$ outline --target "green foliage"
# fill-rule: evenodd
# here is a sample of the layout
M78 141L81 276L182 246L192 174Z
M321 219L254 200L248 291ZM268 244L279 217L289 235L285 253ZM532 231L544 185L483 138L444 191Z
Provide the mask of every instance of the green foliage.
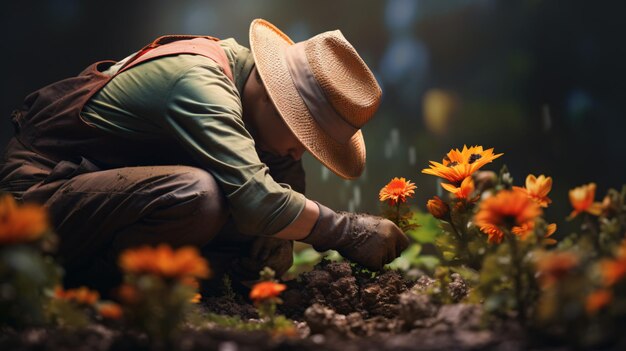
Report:
M151 341L156 344L168 343L177 336L187 318L195 307L191 300L196 292L196 288L173 279L166 279L153 275L146 274L137 276L129 275L125 276L125 283L136 291L136 298L130 301L124 301L124 313L130 327L146 333Z
M87 326L91 321L95 314L95 312L92 306L79 306L74 302L63 299L51 298L47 305L46 312L49 317L49 320L56 325L63 327L74 328L82 328Z
M222 296L227 299L231 301L235 301L237 296L234 290L232 285L232 281L229 275L225 273L222 279Z
M386 266L388 269L406 271L412 268L416 268L428 272L433 272L440 262L439 257L432 255L425 255L421 254L422 250L422 244L416 243L411 243L408 248L404 250L400 256Z
M413 208L411 217L408 221L413 227L405 232L411 239L417 243L423 244L428 243L434 243L441 230L437 220L430 214L426 212L422 212Z
M61 270L51 257L44 255L39 246L23 244L0 247L0 323L16 327L22 327L45 324L48 320L45 310L51 292L60 280Z
M267 294L263 293L254 297L255 290L260 286L267 286L268 283L276 287L278 284L275 279L275 273L270 267L264 267L260 274L260 282L252 287L251 296L254 300L254 304L257 309L262 325L261 329L269 331L272 335L294 335L296 331L293 322L281 315L276 315L276 308L277 304L281 304L282 300L277 296L273 294ZM260 291L264 290L262 287Z
M410 207L406 203L400 202L396 203L394 206L390 206L386 201L381 204L381 216L390 220L396 224L405 233L411 230L417 229L419 226L414 217L414 213Z
M531 251L532 245L521 241L516 238L510 238L506 242L499 245L496 250L485 257L480 274L478 286L472 292L472 301L483 301L485 310L491 314L504 317L514 310L519 320L525 322L532 310L533 305L537 298L538 290L534 276L535 272L534 263L532 259L533 255Z
M244 331L265 331L275 335L293 335L295 332L295 327L293 321L281 315L276 316L271 324L264 320L244 320L238 316L221 315L212 313L208 313L202 316L203 320L211 327L216 326L223 328Z
M570 234L561 241L553 253L570 254L577 258L577 264L572 268L567 270L551 283L542 287L533 318L534 325L533 332L540 338L550 337L578 348L618 348L626 342L621 326L626 325L626 277L623 272L626 272L626 209L625 201L626 195L626 185L620 191L609 189L602 203L602 212L598 217L584 212L572 220L581 224L580 232ZM594 306L593 299L595 293L604 293L608 298L603 305ZM605 279L606 275L614 276L615 283L609 284Z

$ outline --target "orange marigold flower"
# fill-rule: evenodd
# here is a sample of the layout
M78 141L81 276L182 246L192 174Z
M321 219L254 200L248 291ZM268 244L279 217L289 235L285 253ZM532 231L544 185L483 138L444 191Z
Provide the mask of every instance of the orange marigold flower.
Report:
M464 145L463 150L453 149L446 155L441 163L430 161L430 168L423 169L422 173L428 174L443 178L456 185L488 163L504 154L493 154L493 148L484 150L482 146L475 146L468 148Z
M0 245L14 244L32 241L38 239L49 227L47 213L42 206L34 205L24 205L18 206L12 195L5 195L0 198Z
M379 193L379 197L380 201L388 201L389 205L392 206L396 205L397 203L401 203L405 202L407 197L412 197L416 188L415 183L414 185L411 181L407 181L404 177L400 178L395 177L386 185L381 189Z
M426 205L428 210L435 218L440 219L444 219L448 217L450 210L449 206L437 196L434 196L432 199L428 200L427 205Z
M546 254L540 255L536 264L540 282L542 286L546 287L560 280L564 277L574 268L579 264L579 257L573 253L569 252L547 252Z
M181 279L185 277L208 278L209 274L208 262L201 256L195 247L184 247L174 250L168 245L162 244L155 248L148 246L127 250L120 255L120 265L125 272L133 274L152 274L166 278Z
M108 319L119 320L122 316L123 314L122 309L119 304L113 303L105 303L101 305L100 305L98 309L99 314L104 318Z
M286 289L286 285L269 281L266 281L255 284L252 289L249 296L252 300L256 301L260 301L265 300L276 297L283 291Z
M617 250L615 259L606 259L600 262L600 268L603 279L604 286L608 287L612 286L619 281L623 279L626 275L626 239L624 239L621 244Z
M90 305L95 304L98 300L100 296L98 292L91 290L84 286L74 289L64 290L62 287L58 286L55 289L55 298L76 302L77 304Z
M467 176L461 183L460 187L456 187L452 184L442 183L441 186L446 190L450 192L455 195L458 199L471 200L470 197L474 191L475 187L474 182L471 176Z
M594 314L599 310L606 306L612 301L613 295L611 291L605 290L599 290L594 292L587 296L585 307L588 314Z
M589 183L589 184L580 186L569 191L569 197L571 204L574 209L568 218L573 218L582 212L586 212L597 216L601 214L602 208L600 203L594 201L596 187L596 183Z
M502 190L495 195L482 201L478 212L474 218L475 225L484 233L488 235L490 243L500 243L504 235L503 227L511 231L515 234L524 238L526 234L526 230L534 225L535 218L542 214L540 206L521 193L514 191Z
M528 196L535 201L542 207L546 207L553 201L547 196L551 190L552 184L552 178L541 175L537 177L531 174L529 174L526 179L526 184L525 188L514 186L514 190L524 192Z
M200 303L202 297L200 293L195 293L193 297L190 300L191 303L196 303L194 304Z
M601 271L603 278L604 285L608 287L613 285L622 279L626 276L626 257L619 257L614 260L606 260L600 263Z

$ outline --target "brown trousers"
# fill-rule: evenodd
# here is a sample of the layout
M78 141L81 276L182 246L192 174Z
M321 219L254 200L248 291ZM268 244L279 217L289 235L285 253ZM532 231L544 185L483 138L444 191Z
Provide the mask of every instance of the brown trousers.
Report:
M291 265L293 241L239 234L230 216L226 200L213 176L201 169L189 166L153 166L131 167L101 170L84 158L80 164L63 161L49 168L45 161L35 162L41 156L29 150L14 138L8 145L1 174L14 169L24 171L25 164L29 164L29 172L47 174L44 180L26 188L0 183L0 189L13 192L24 201L44 204L48 209L56 231L60 238L58 254L65 271L65 286L89 285L107 295L110 289L121 282L121 275L117 266L117 257L123 249L148 244L167 243L175 247L190 245L198 247L210 263L214 278L209 287L219 286L221 274L229 273L235 281L255 280L261 268L268 265L282 275ZM294 189L304 192L304 173L300 162L284 159L275 159L268 155L261 155L275 180L291 184ZM258 245L266 245L264 258L257 257Z

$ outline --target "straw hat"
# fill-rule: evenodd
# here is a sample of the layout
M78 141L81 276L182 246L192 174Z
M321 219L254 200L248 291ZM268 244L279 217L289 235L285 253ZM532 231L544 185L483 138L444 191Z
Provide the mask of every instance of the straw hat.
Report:
M360 128L369 121L379 107L382 92L371 71L339 30L322 33L307 40L295 44L290 38L272 24L262 19L256 19L250 25L250 45L257 69L272 101L290 129L314 157L339 176L348 179L359 177L364 168L366 155L365 143Z

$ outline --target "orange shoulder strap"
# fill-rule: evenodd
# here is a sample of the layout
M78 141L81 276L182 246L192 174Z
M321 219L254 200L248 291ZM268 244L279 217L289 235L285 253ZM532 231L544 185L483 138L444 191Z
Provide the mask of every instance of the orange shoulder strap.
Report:
M122 67L117 73L118 74L139 64L158 57L181 54L194 54L201 55L213 60L219 65L226 76L234 83L234 80L228 59L224 51L218 42L217 38L206 36L172 35L160 37L145 47L127 62Z

